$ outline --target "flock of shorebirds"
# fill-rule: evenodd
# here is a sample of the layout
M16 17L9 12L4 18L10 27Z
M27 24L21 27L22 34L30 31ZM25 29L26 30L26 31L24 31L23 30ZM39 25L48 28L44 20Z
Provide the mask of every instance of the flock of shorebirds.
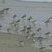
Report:
M40 26L37 30L36 28L36 33L34 31L31 35L30 33L32 32L32 26L31 25L27 27L27 26L24 25L23 29L20 30L20 32L22 32L26 37L26 39L31 39L32 37L32 42L34 38L36 40L34 41L39 41L40 43L40 45L43 44L41 43L43 39L44 41L46 38L39 36L40 37L35 37L35 36L38 31L39 33L42 29ZM10 23L11 27L13 25L15 29L15 32L18 34L19 27L19 23L22 18L24 20L24 18L26 18L27 17L25 13L21 18L21 19L16 20L14 19L18 16L15 14L13 16L13 22ZM4 8L6 9L2 9L0 12L0 17L4 17L6 12L6 14L7 14L10 8ZM34 28L36 25L35 23L38 21L36 20L31 21L32 20L32 16L31 16L27 18L28 22L31 22L33 25ZM52 21L52 17L50 17L44 22L48 27L48 25L50 22L51 19ZM47 32L45 33L44 34L44 35L49 36L51 34L52 36L51 32ZM8 27L7 32L10 32L11 29L9 28ZM0 29L1 31L2 26L0 23ZM42 49L46 47L42 47L42 45L40 49ZM23 44L23 41L21 41L19 42ZM52 45L50 45L48 46L52 47ZM24 23L26 22L23 21L23 22ZM26 34L27 34L27 35L26 36ZM21 46L22 46L22 45L21 44Z
M0 11L0 17L4 17L6 12L6 14L7 14L10 8L5 8L1 10Z

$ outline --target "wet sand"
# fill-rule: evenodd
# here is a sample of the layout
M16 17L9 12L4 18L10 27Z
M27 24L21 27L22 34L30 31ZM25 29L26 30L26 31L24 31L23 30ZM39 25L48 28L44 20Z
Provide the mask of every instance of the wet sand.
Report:
M26 38L22 36L17 36L19 35L9 33L1 32L0 33L0 52L41 52L39 48L33 47L32 46L32 40L26 40ZM20 41L23 40L24 42L24 44L21 48L19 45L19 41ZM49 50L45 49L45 52L52 52L52 50Z
M28 41L25 41L26 44L25 44L25 46L22 47L19 47L19 44L18 44L18 38L19 38L19 40L21 40L17 35L15 35L14 34L12 35L12 34L7 34L7 33L0 33L0 52L39 52L40 50L38 48L35 48L31 46L31 41L28 40ZM17 38L18 37L18 38ZM28 42L29 41L29 42Z

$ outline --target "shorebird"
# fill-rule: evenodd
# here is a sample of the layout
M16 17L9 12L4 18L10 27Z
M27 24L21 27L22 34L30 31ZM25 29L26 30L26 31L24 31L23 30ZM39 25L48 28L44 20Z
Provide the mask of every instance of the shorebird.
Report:
M26 15L25 13L21 18L22 18L23 25L25 25L25 21Z
M20 22L20 19L19 19L15 22Z
M0 29L1 31L2 26L0 23Z
M50 21L49 19L43 23L47 24L46 25L47 27Z
M32 18L32 16L31 16L26 20L29 20L29 22Z
M51 18L50 16L49 21L52 22L52 17Z
M49 37L51 33L52 32L47 32L43 35L45 35Z
M10 32L11 29L9 28L8 27L7 32Z
M1 10L0 13L0 17L4 17L5 16L4 11L5 10Z
M27 35L26 34L26 39L30 39L30 30L29 32L30 29L26 31Z
M44 34L47 35L48 35L52 32L48 32L46 33Z
M28 29L26 30L31 30L31 26L30 26L26 28Z
M8 11L10 8L5 8L4 10Z
M3 26L1 25L0 25L1 28Z
M13 18L16 18L18 16L15 14L14 13Z
M19 31L22 32L23 35L26 36L25 34L26 32L26 27L21 30Z
M45 52L46 48L45 50L46 47L40 47L40 51L43 52Z
M19 47L23 47L24 45L24 41L19 41Z
M49 18L48 20L43 23L49 23Z
M52 47L52 45L48 45L51 47Z
M8 14L8 12L10 8L5 8L3 9L5 14Z
M38 32L42 30L43 29L39 28L36 30Z
M21 31L22 32L26 31L26 27L25 25Z
M35 24L36 20L33 20L32 22L33 26L37 25Z
M37 40L45 40L46 38L41 37L37 37Z
M26 31L24 30L26 29L23 29L19 31L23 32Z
M33 33L32 32L31 37L33 37L37 34Z
M51 15L49 18L49 20L52 19Z
M35 42L38 41L41 43L43 39L44 40L47 38L39 37L33 37L34 40L35 38Z
M25 18L26 16L26 14L25 14L20 18Z

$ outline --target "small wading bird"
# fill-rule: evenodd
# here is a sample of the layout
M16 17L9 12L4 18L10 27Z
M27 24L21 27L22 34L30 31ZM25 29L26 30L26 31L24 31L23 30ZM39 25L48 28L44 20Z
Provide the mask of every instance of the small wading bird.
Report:
M49 18L49 20L52 19L51 15Z
M20 19L16 21L16 23L20 22Z
M28 29L27 30L31 32L31 26L30 26L26 28Z
M43 42L41 41L46 39L47 38L39 37L33 37L34 40L35 38L35 42L38 41L40 42L40 44Z
M5 16L4 11L5 10L1 10L0 13L0 17L4 17Z
M22 30L21 31L21 32L26 31L26 26L24 26Z
M43 49L42 45L42 41L45 40L46 40L46 38L40 37L38 37L36 41L39 41L39 44L42 52L43 52L44 47Z
M6 8L0 11L0 17L4 17L5 15L5 11L6 13L7 14L10 8Z
M25 14L20 18L25 18L26 16L26 14Z
M49 21L52 22L52 17L51 18L50 16Z
M30 20L32 19L31 15L27 20L31 21Z
M8 27L7 32L10 32L11 29L9 28Z
M31 21L32 17L31 16L28 18L27 19L29 23L28 25L31 25Z
M25 14L21 17L22 19L23 25L25 25L25 20L26 14Z
M52 45L48 45L51 47L52 47Z
M45 35L49 37L51 33L52 32L48 32L43 35Z
M25 25L24 28L21 30L20 30L23 34L24 35L25 35L26 29Z
M45 52L46 48L45 50L46 47L40 47L40 51L43 52Z
M37 34L33 33L32 32L31 37L33 37Z
M49 19L43 23L47 24L46 25L47 27L50 21Z
M28 32L27 30L26 34L27 33L26 38L27 40L30 34L29 30Z
M30 26L28 27L27 28L26 34L27 33L26 39L30 39L30 38L31 26Z
M43 29L39 28L36 30L38 32L42 30Z
M37 40L45 40L46 38L41 37L37 37Z
M33 39L36 34L34 33L32 33L31 36L30 36L33 41L34 43L35 41L35 39Z
M36 20L33 20L32 22L33 26L37 25L35 24Z
M6 13L7 15L10 8L5 8L4 10Z
M20 31L23 32L27 30L23 29Z
M19 47L23 47L24 45L24 41L19 41Z
M0 23L0 29L1 31L2 26Z
M16 18L18 16L15 14L14 13L13 18Z

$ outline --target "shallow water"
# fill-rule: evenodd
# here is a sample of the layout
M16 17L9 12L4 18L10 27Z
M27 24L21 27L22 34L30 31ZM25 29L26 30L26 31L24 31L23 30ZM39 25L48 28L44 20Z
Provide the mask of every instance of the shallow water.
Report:
M27 14L27 17L32 16L33 18L33 19L37 20L37 23L35 24L39 25L35 27L39 27L39 26L43 28L42 32L41 30L42 36L45 36L43 34L48 31L51 31L52 34L52 22L50 22L50 23L47 28L45 24L44 25L44 21L46 21L51 15L52 17L52 3L41 3L27 2L19 2L13 3L15 2L11 3L11 1L9 5L9 3L6 3L5 5L1 4L3 5L0 5L0 9L7 7L10 7L11 8L8 14L6 15L4 16L6 17L0 18L0 24L4 25L3 26L2 31L6 31L7 28L10 27L9 23L12 22L12 17L14 14L18 14L17 15L16 21L18 19L22 19L20 17L25 14ZM49 40L43 41L43 46L46 46L48 48L50 47L47 45L52 44L52 38L49 38ZM25 24L21 21L20 26L22 26ZM25 22L28 23L26 25L30 24L26 21ZM39 33L38 35L40 35ZM8 5L6 5L6 4L7 4ZM3 8L3 6L4 6L4 7ZM22 28L23 27L21 27L21 28ZM37 45L36 44L36 46L37 46Z

